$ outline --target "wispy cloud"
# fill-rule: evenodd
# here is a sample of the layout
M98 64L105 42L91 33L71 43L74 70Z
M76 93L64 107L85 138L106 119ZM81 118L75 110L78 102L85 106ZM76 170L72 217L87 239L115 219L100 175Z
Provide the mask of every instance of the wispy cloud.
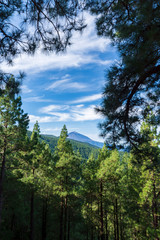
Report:
M37 121L40 123L46 123L56 121L56 118L54 117L49 116L45 116L41 117L42 116L29 115L29 118L31 123L35 123Z
M69 102L73 104L78 103L92 102L98 100L102 98L102 94L94 94L94 95L83 97L76 100Z
M73 121L91 121L95 120L102 119L102 116L100 114L96 113L95 109L95 105L90 105L89 107L85 108L81 108L79 112L79 109L73 108L71 110L71 117Z
M67 121L71 121L75 122L80 121L91 121L95 120L102 119L102 116L95 111L95 105L91 105L87 107L86 107L83 105L79 105L71 106L67 105L63 106L59 105L49 105L49 106L41 108L39 111L41 113L45 114L50 115L47 119L47 116L44 120L44 117L39 117L40 121L48 120L50 122L51 120L60 122Z
M88 89L88 85L86 84L73 81L69 76L69 75L62 77L62 79L54 81L54 82L47 87L46 88L45 90L59 91L63 91L67 90L71 91L76 90L80 91Z
M63 111L69 109L69 106L67 105L48 105L50 106L42 107L39 111L39 112L44 113L46 113L51 114L53 110L54 111L60 110Z
M73 33L72 44L65 53L56 55L55 53L46 54L46 55L39 50L34 56L28 56L27 54L23 54L19 57L15 59L13 67L9 67L8 65L2 64L1 67L5 70L13 72L16 72L20 70L25 71L32 73L36 73L42 71L52 69L64 69L72 67L78 67L83 65L92 63L108 65L112 62L108 60L100 60L98 52L103 52L107 51L107 47L109 46L110 40L102 37L98 37L96 33L94 21L95 21L95 18L87 13L85 14L86 22L88 25L86 29L84 30L83 35L77 32Z
M41 133L43 134L47 134L52 135L53 134L54 135L58 133L59 134L62 128L61 128L55 127L57 128L44 128L46 129L41 128Z
M51 128L43 128L42 126L41 130L41 134L47 134L57 136L59 136L62 129L63 123L61 127L59 127L53 128L55 127ZM75 131L80 131L80 129L79 128L75 128L69 127L68 132Z
M46 88L46 90L52 90L56 88L60 88L59 87L63 86L63 84L69 82L67 81L71 81L68 79L64 79L66 80L61 80L53 82L51 85Z
M42 97L36 96L34 97L23 98L23 101L26 102L52 102L52 100L48 99L44 99L43 95Z
M22 93L31 93L32 91L32 89L29 89L27 85L22 85L21 87Z

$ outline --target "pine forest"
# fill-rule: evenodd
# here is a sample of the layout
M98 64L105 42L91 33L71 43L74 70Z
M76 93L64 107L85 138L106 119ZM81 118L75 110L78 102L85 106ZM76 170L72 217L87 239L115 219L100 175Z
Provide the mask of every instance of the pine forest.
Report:
M29 137L27 134L28 116L23 111L21 107L21 98L16 94L11 94L11 90L8 86L1 94L0 101L1 133L1 167L0 190L0 209L1 239L9 240L10 239L36 239L55 239L60 240L79 239L94 240L98 239L102 240L143 239L159 239L159 217L160 211L159 207L160 183L159 172L160 174L159 161L160 150L159 147L160 139L154 124L154 116L150 114L142 124L141 129L141 134L143 138L143 142L139 144L139 153L133 149L129 152L115 149L108 149L105 144L99 151L97 159L92 152L87 159L81 156L79 151L74 152L70 142L67 138L67 129L65 125L62 130L53 154L48 146L44 141L40 141L40 129L38 123L35 123L33 130Z
M0 240L160 240L160 4L159 0L74 0L2 0L0 4L0 156ZM91 135L96 135L97 124L104 143L102 148L85 143L72 140L68 137L68 129L80 129ZM59 137L52 136L52 131L60 131ZM104 73L105 83L102 77L102 68ZM23 65L24 72L18 68ZM48 130L48 135L43 133ZM43 129L41 134L41 125Z

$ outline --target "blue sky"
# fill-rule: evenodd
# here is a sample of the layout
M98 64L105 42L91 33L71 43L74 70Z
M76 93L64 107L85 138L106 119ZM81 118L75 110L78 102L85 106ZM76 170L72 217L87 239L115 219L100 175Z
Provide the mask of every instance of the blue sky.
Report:
M23 81L21 94L22 98L24 111L29 114L30 122L30 130L32 130L34 123L38 120L40 127L41 133L57 135L58 137L64 124L67 126L68 132L76 131L89 137L95 140L103 142L104 140L99 137L100 131L97 126L97 124L103 121L103 117L95 112L95 106L100 106L102 93L105 81L105 72L113 63L117 58L117 54L114 48L110 44L109 39L97 37L95 29L94 18L88 14L85 14L86 22L88 25L82 34L77 32L73 35L71 48L70 46L65 53L57 54L53 53L46 55L39 50L34 56L22 55L15 59L13 67L3 65L4 70L12 72L16 74L19 71L25 71L26 77Z

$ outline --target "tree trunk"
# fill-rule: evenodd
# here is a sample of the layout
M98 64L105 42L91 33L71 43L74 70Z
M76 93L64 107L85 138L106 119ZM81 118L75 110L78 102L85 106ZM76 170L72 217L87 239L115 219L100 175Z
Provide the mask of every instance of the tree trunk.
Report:
M108 224L107 213L107 209L105 212L105 217L106 223L105 227L106 225L106 236L105 240L108 240Z
M87 238L86 239L89 240L89 221L88 221L88 217L87 217L87 236L86 236ZM89 204L87 203L87 213L89 212ZM89 215L87 214L87 215Z
M90 240L93 240L93 216L92 203L92 193L91 196L91 235Z
M87 224L87 238L85 239L89 240L89 233L88 222Z
M3 200L3 184L5 175L5 171L6 157L6 144L7 146L6 141L6 139L4 139L4 147L2 157L1 173L0 178L0 227L1 229L2 216Z
M156 191L155 180L153 180L153 194L152 209L153 220L153 224L155 231L155 240L159 240L160 239L157 235L158 225L158 213L157 200Z
M104 229L103 214L103 186L102 181L101 179L100 186L100 239L103 240L104 240L104 236L105 238L104 233Z
M48 205L47 202L48 204L48 199L46 198L44 199L43 200L42 215L42 240L46 240L46 234L47 220L47 209Z
M31 192L30 208L30 240L34 240L34 189L32 189ZM33 170L33 177L34 175L34 168Z
M15 230L14 229L15 217L15 213L13 213L11 219L11 231Z
M65 197L64 208L64 240L66 240L67 236L67 196Z
M97 239L100 240L100 225L98 223L98 235ZM100 215L100 206L99 205L100 205L98 200L98 215L99 217Z
M123 240L124 239L123 236L123 221L122 216L120 211L120 239Z
M59 236L59 240L63 240L63 207L64 209L63 202L63 196L61 199L61 204L60 217L60 229Z
M114 203L114 240L117 240L117 236L116 225L116 208Z
M68 207L68 233L67 240L70 240L70 212Z
M93 240L94 238L93 228L93 224L92 223L91 230L91 238L89 239Z
M117 239L115 240L119 240L119 227L118 214L118 206L117 197L116 199L115 207L116 213L116 229L117 233L116 236L117 234Z

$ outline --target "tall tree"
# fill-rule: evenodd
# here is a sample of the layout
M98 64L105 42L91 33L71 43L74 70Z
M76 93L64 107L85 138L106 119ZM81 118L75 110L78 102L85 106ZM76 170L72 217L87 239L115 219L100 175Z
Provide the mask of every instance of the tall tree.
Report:
M135 156L136 164L140 166L141 176L141 182L142 186L140 194L140 201L142 208L143 213L146 217L142 219L142 225L145 226L146 235L153 239L158 240L160 239L159 227L160 225L159 217L160 211L159 213L160 199L160 146L159 148L160 140L160 135L157 131L156 121L156 117L152 114L153 115L148 115L146 119L143 123L141 127L141 131L142 139L141 143L139 145L139 152L133 151ZM144 212L147 207L148 211ZM144 220L148 218L148 221Z
M159 105L160 87L159 83L160 77L160 66L159 62L160 58L160 37L159 33L160 29L160 6L158 0L150 0L146 1L136 0L126 0L122 1L114 0L90 1L88 1L88 6L93 14L96 14L97 18L97 29L98 35L109 37L117 48L120 57L118 63L113 65L107 73L106 78L106 83L103 96L102 106L98 109L106 118L103 124L101 124L102 134L106 135L107 133L109 143L120 143L120 140L126 140L133 144L136 144L140 137L137 125L145 115L145 111L148 105L159 115Z
M23 147L24 139L24 137L26 134L27 129L29 120L28 119L28 115L24 113L21 107L22 104L20 96L18 96L12 92L12 86L7 85L2 94L0 97L0 134L1 138L0 142L1 156L1 163L0 184L0 223L1 225L2 215L3 191L3 185L5 176L5 172L7 167L11 166L12 162L14 158L14 154Z
M98 190L99 182L96 175L97 172L99 167L99 162L91 155L87 161L83 163L82 174L81 189L81 193L83 201L82 209L82 213L85 220L86 226L86 233L87 239L91 239L92 240L94 239L96 235L99 235L99 210L98 205L99 207L98 194L99 196Z
M31 183L31 189L30 206L30 240L34 240L34 198L35 192L34 188L35 180L35 172L39 166L39 159L40 149L41 147L39 142L40 130L38 123L37 121L34 125L31 137L31 148L29 154L31 158L30 160L31 181L34 181L32 182Z
M107 215L105 221L106 223L106 230L104 227L104 214L106 214L109 210L109 206L112 213L112 217L111 218L113 229L112 235L113 235L115 240L119 240L120 238L119 226L120 222L120 192L120 181L122 174L122 169L120 165L120 155L118 151L117 150L113 150L105 159L102 159L101 163L97 176L99 178L100 182L100 201L101 211L100 209L101 215L100 214L101 223L100 221L101 227L101 239L105 239L105 231L106 233L106 237L108 237L108 231L109 233L108 224L108 218ZM108 201L108 205L107 207L107 203ZM107 212L104 211L106 210Z
M64 125L61 131L61 133L58 141L57 148L55 154L56 165L55 166L55 185L54 187L55 191L60 198L60 211L59 232L59 240L66 240L70 235L70 219L69 217L71 209L71 203L75 196L77 191L78 180L80 176L81 172L81 168L80 165L81 161L81 157L73 152L72 146L69 140L67 140L68 132L66 126Z

